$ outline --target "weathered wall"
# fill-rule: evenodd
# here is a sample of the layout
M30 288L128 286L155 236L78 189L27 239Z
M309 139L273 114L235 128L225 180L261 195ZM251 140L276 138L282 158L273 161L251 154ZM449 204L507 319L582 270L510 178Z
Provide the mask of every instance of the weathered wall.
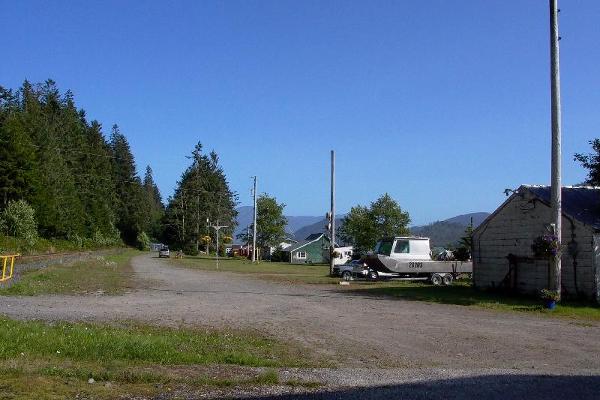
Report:
M548 232L545 227L551 219L551 208L539 201L528 190L521 190L522 193L513 195L505 206L501 209L485 224L476 230L473 239L473 277L475 286L484 288L498 286L509 272L508 253L521 257L534 257L531 245L535 238ZM562 242L563 246L562 267L562 283L567 295L575 295L577 291L588 297L598 299L597 275L595 265L598 252L594 244L594 234L591 228L575 220L563 216L562 227ZM516 289L524 293L531 293L549 287L548 276L550 266L547 260L531 259L517 263Z

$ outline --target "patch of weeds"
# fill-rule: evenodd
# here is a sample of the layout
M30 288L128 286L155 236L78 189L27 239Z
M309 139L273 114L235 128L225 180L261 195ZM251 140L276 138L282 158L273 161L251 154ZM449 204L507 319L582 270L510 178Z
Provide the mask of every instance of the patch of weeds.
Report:
M131 249L103 257L99 257L70 264L55 264L41 269L24 272L20 279L9 287L0 288L0 295L17 295L32 296L44 294L82 294L93 293L120 294L127 288L131 286L131 278L133 271L129 259L141 253Z
M276 370L270 369L261 373L257 376L248 381L248 383L260 385L276 385L280 383L279 376Z
M290 379L285 382L285 385L289 386L294 387L313 388L312 389L320 387L323 385L321 382L315 381L304 381L296 379Z

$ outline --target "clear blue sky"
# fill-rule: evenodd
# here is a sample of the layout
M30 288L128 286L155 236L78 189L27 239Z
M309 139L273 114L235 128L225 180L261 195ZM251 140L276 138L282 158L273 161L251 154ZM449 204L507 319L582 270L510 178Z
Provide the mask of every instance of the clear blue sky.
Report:
M233 190L239 191L241 204L250 204L250 175L259 175L259 190L268 192L287 204L288 215L320 215L328 209L329 149L337 150L338 211L345 212L357 203L366 204L387 191L412 215L414 223L424 223L466 212L494 210L504 199L503 190L523 183L548 184L550 159L548 13L547 0L379 1L97 1L0 1L0 34L2 46L0 85L15 88L26 78L35 83L52 77L63 91L71 88L88 117L101 121L106 131L116 122L132 144L139 170L150 164L163 195L167 198L188 161L186 157L198 140L219 154ZM571 160L574 153L589 151L588 140L600 135L600 0L561 0L564 184L582 182L586 173Z

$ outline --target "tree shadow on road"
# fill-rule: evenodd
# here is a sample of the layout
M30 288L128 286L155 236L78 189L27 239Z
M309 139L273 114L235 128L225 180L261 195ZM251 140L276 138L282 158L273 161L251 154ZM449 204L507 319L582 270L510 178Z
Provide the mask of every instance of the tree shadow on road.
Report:
M600 376L561 376L539 375L490 375L474 377L467 377L383 386L341 389L323 392L259 396L252 399L269 400L289 400L310 399L317 400L350 399L386 400L391 399L429 399L483 399L487 400L538 399L576 399L581 400L598 399L600 395Z

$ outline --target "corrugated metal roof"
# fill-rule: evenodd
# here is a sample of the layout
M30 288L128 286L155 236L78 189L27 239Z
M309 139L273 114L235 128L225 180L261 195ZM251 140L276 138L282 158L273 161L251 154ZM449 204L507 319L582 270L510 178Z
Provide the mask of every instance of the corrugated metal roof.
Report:
M575 187L566 186L562 188L562 212L567 215L583 223L592 227L596 230L600 230L600 187L593 187L589 186ZM530 191L541 200L550 205L551 194L549 186L543 186L523 185L522 187Z

